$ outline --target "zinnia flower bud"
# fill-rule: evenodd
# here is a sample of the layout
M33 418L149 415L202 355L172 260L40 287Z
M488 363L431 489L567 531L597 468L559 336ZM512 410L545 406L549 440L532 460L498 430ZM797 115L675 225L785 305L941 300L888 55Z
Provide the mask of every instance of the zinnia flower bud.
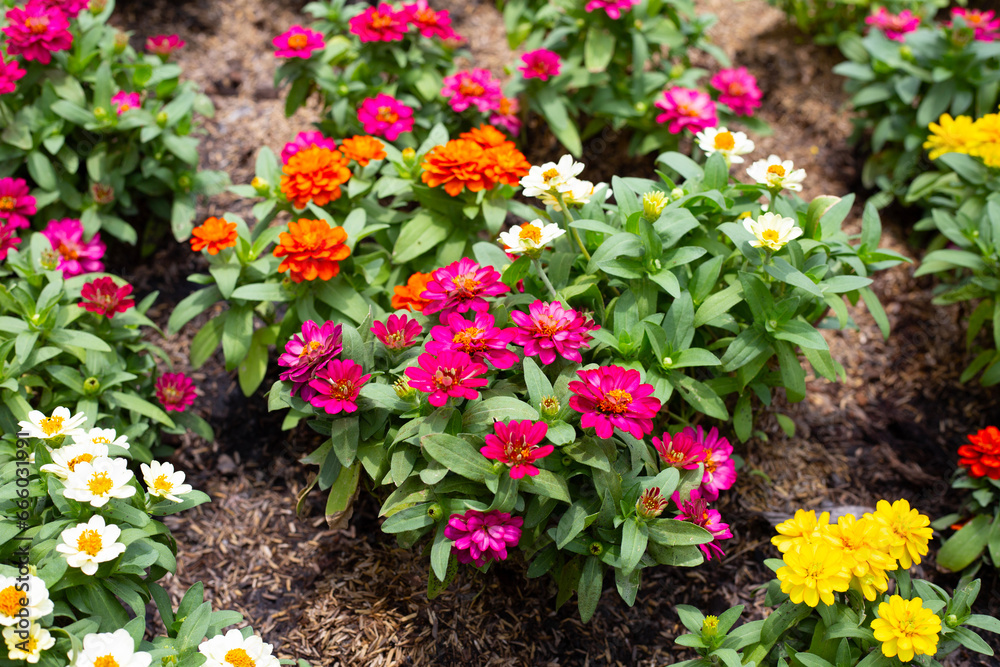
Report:
M436 521L443 517L443 510L442 506L438 503L433 503L427 510L427 515Z
M128 34L122 31L118 30L115 35L114 42L114 52L117 54L121 54L127 47L129 43L129 38Z
M702 629L702 638L714 638L718 633L718 617L711 615L704 618Z
M97 393L100 389L101 385L99 381L96 377L91 376L86 379L83 384L84 393L88 395L93 395Z
M660 216L664 207L668 204L668 200L663 192L659 191L651 191L643 195L642 200L644 217L651 223L655 222Z
M187 192L192 186L192 181L191 177L187 174L182 174L177 180L178 187Z
M270 184L266 180L259 177L256 177L252 180L251 185L259 195L267 195L270 190Z
M651 487L644 490L636 503L636 509L639 516L644 519L649 520L660 516L667 506L667 499L663 496L659 487Z
M107 4L107 0L90 0L90 4L89 7L92 14L96 16L103 12Z
M403 149L402 154L403 159L407 162L413 161L416 156L416 151L412 147L408 147Z
M93 113L95 118L100 121L106 121L108 118L108 112L106 108L98 106L94 108Z
M43 269L48 270L54 270L59 266L60 258L59 252L51 248L46 248L41 251L40 263Z
M159 127L164 128L168 122L169 118L168 114L164 111L160 111L156 116L155 120Z
M595 556L599 556L604 552L604 547L602 543L597 541L594 541L589 545L588 550L591 555Z
M540 409L543 419L549 420L555 418L558 414L561 408L558 398L554 396L546 396L542 398L540 405Z
M678 199L684 196L686 192L680 188L675 188L671 190L670 196L672 200Z
M960 624L958 617L954 614L949 614L945 619L946 626L950 628L957 628Z
M406 378L401 378L393 384L393 388L400 399L407 401L411 401L416 394L416 390L410 386Z
M95 183L91 185L91 190L94 202L100 205L106 205L114 202L114 188L110 185L99 183Z

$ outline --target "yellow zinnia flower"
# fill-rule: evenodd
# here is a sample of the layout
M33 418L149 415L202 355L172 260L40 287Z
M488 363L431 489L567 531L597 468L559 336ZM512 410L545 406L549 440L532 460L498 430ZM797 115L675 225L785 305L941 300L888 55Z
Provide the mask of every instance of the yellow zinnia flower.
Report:
M872 518L864 517L859 520L853 515L848 514L839 518L837 524L831 524L826 531L827 539L843 553L850 569L856 577L861 577L873 570L893 570L896 566L894 560L888 553L888 541L883 529Z
M871 517L878 523L889 540L888 545L888 554L898 560L900 566L905 569L921 562L921 556L928 554L928 544L933 532L928 517L919 513L916 509L911 509L908 501L902 499L890 504L885 500L878 501L874 515L866 514L866 518Z
M788 595L794 604L804 603L811 607L816 607L820 601L827 605L834 604L833 591L847 591L852 577L839 550L824 541L808 544L802 544L799 549L788 552L784 556L785 565L775 573L781 583L781 590Z
M829 524L830 512L823 512L818 519L814 510L807 511L799 509L792 518L785 521L775 527L779 535L772 537L771 541L782 553L786 553L798 545L812 543L821 539Z
M953 152L969 154L973 150L982 142L981 132L976 128L971 118L967 116L959 116L954 119L948 114L943 114L939 120L939 124L933 122L929 124L930 135L923 145L924 148L930 150L929 158L935 159L946 153Z
M991 167L1000 167L1000 114L995 113L986 115L976 121L974 125L981 139L981 143L969 153L982 159L985 165Z
M900 661L909 662L917 655L932 655L936 653L941 627L941 619L931 611L923 607L921 597L906 600L898 595L892 595L888 602L881 603L878 608L879 618L873 620L871 626L876 639L882 643L881 650L886 657L898 656Z

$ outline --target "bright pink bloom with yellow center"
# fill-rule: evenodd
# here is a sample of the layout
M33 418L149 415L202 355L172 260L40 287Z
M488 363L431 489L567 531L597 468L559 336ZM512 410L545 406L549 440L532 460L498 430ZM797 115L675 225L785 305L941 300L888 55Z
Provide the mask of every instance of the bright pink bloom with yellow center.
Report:
M313 391L308 403L317 408L323 409L327 414L352 413L357 410L357 400L361 388L370 378L370 374L363 374L363 367L352 360L332 359L316 372L315 378L309 382L309 388Z
M5 177L0 179L0 221L5 220L14 229L30 227L28 216L36 214L36 199L29 194L30 190L25 179Z
M463 39L451 28L451 19L448 10L434 11L428 4L426 0L420 0L413 4L403 4L402 11L407 22L417 28L423 37L437 37L443 40L459 40Z
M411 387L419 391L429 394L428 400L431 405L438 407L444 406L451 397L473 400L479 397L478 388L488 385L487 379L479 376L489 371L485 365L473 362L469 355L463 352L444 352L437 356L427 353L421 354L418 358L419 367L408 367L405 371Z
M105 244L100 240L100 234L96 233L90 241L85 241L83 237L84 231L81 222L76 219L51 220L42 234L50 241L52 249L59 253L59 262L58 267L66 278L86 273L103 271L105 265L100 261L104 255L106 248Z
M891 13L881 6L875 13L866 18L866 23L880 29L889 39L901 42L905 40L905 34L916 31L920 27L921 17L908 10L904 10L897 15Z
M17 87L16 82L26 75L26 70L22 69L15 58L5 63L1 53L0 55L0 95L7 94L14 92Z
M518 67L525 79L536 78L545 81L552 77L559 76L561 69L561 63L559 55L552 51L545 49L538 49L524 54L521 58L524 64Z
M967 27L974 29L974 39L980 41L993 41L1000 38L1000 19L995 19L995 12L991 10L986 11L973 9L957 8L951 8L952 19L958 18L962 19ZM954 21L947 23L948 27L955 27Z
M506 349L515 334L513 329L502 329L495 326L494 316L486 312L474 312L474 319L470 321L453 312L441 317L442 326L434 326L430 332L433 340L428 342L426 346L427 351L433 354L439 354L448 351L461 351L469 355L474 362L481 363L488 361L497 369L509 369L519 361L518 355Z
M11 8L6 13L7 27L2 29L6 36L9 55L22 55L27 61L36 61L42 64L50 64L52 52L67 50L72 46L73 37L69 29L69 20L61 9L49 6L41 0L30 0L23 8Z
M510 289L500 281L500 274L492 266L482 267L469 258L463 258L446 267L436 269L432 274L432 280L428 283L424 292L419 296L429 301L422 311L425 316L441 312L441 318L452 312L463 313L471 309L477 312L486 312L489 308L489 303L485 298L506 293Z
M186 44L176 33L169 35L158 35L147 38L145 45L146 51L154 54L160 57L164 60L168 59L174 51L183 48Z
M570 398L570 408L582 413L581 424L583 428L594 427L599 438L606 439L611 437L616 429L640 439L653 430L652 419L661 407L660 401L650 395L655 391L652 385L641 383L639 371L615 366L607 366L594 369L576 371L581 380L569 382L568 388L575 394Z
M315 393L309 384L319 370L338 354L342 348L342 326L331 321L327 321L320 325L310 319L303 323L301 332L292 336L285 345L285 351L278 357L278 365L287 369L278 376L283 381L292 383L291 395L295 396L299 391L303 400L309 401Z
M165 373L156 379L155 392L158 399L167 411L175 411L182 412L192 405L196 396L195 386L193 380L182 373Z
M698 444L690 433L683 431L673 436L665 432L662 438L655 437L652 439L655 449L664 463L669 466L680 469L688 470L697 469L704 455L704 448Z
M693 133L718 125L717 113L715 103L708 94L697 90L679 87L675 87L665 91L662 99L655 102L655 106L664 112L655 118L658 123L669 123L668 131L673 134L677 134L686 128Z
M445 537L454 541L453 550L460 563L474 563L478 568L493 560L505 560L507 556L507 548L516 546L520 540L523 517L513 517L508 513L492 510L485 512L469 509L463 514L452 514L444 531Z
M369 7L362 13L349 20L350 32L356 35L361 42L384 42L401 41L409 28L407 22L409 15L406 11L396 12L391 5L383 3L375 7Z
M22 241L16 234L17 229L8 221L0 219L0 261L5 261L10 250L15 249L18 244Z
M543 422L533 422L529 420L494 423L495 434L485 435L485 446L480 449L482 455L510 466L510 475L512 479L519 479L525 476L535 476L540 472L534 463L554 452L554 446L550 445L538 446L547 433L547 424Z
M521 128L521 121L518 115L519 111L519 103L517 98L508 98L502 95L499 104L493 115L490 116L489 121L494 126L505 130L512 135L518 135Z
M99 315L105 315L110 319L117 313L123 313L130 308L134 307L135 303L133 299L128 298L133 290L132 285L126 284L119 288L111 277L100 277L84 284L81 290L82 301L77 305Z
M128 93L124 91L120 91L113 96L111 100L112 106L119 116L131 110L141 108L141 99L138 93Z
M372 334L390 350L397 351L405 350L416 343L416 339L423 331L420 323L404 314L391 314L388 318L386 324L376 320L371 328Z
M710 85L720 91L718 100L732 109L733 113L743 116L752 116L755 110L761 106L762 92L758 87L756 78L748 72L747 67L722 69L711 78Z
M627 11L632 7L639 3L639 0L590 0L585 7L586 12L592 12L598 9L603 9L611 19L619 19L622 13Z
M307 131L298 133L293 141L286 143L282 150L281 155L282 163L287 165L289 159L301 150L303 150L313 147L325 148L331 151L337 150L337 144L335 140L326 137L319 131Z
M700 462L704 463L704 474L700 490L703 497L710 501L717 500L720 491L731 488L736 480L735 463L732 459L733 448L727 439L719 435L717 428L713 427L706 433L699 424L696 430L688 426L680 433L694 440L695 446L701 450Z
M581 348L589 345L592 337L589 332L601 328L590 319L571 309L566 309L558 302L548 303L538 300L529 305L529 312L512 311L510 317L518 327L513 342L517 345L523 346L525 356L538 356L544 366L553 363L558 356L582 364Z
M493 78L489 70L477 68L471 70L461 71L453 75L444 78L441 94L448 99L453 110L461 113L473 105L482 114L499 108L502 95L500 81Z
M707 560L711 560L713 553L720 557L724 556L724 552L717 543L719 540L733 538L729 525L722 522L720 513L716 510L708 508L708 502L698 490L693 490L688 500L684 501L680 500L679 492L675 491L671 498L677 506L680 512L674 519L688 521L708 530L715 537L712 542L699 545Z
M311 57L314 51L324 49L326 45L322 34L316 31L295 24L286 32L273 38L272 43L276 50L275 57L282 58L300 58L307 59Z
M358 120L363 126L366 133L373 136L383 137L390 141L395 141L400 134L412 131L414 124L414 112L412 108L400 102L387 94L379 93L376 97L364 99L358 110Z

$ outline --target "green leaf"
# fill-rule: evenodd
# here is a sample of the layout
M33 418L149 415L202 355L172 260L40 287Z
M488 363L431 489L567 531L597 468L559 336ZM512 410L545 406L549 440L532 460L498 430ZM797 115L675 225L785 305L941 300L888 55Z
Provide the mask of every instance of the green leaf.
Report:
M255 283L237 287L231 294L231 298L252 301L261 301L259 302L272 301L281 302L290 300L289 294L280 283Z
M171 418L160 408L133 394L129 394L119 391L110 391L108 393L113 400L121 406L128 409L150 418L172 429L176 425Z
M584 65L589 72L596 73L604 71L614 55L615 47L615 36L609 32L598 23L593 23L587 31L584 48Z
M336 480L331 487L325 510L325 515L328 527L337 525L351 506L356 493L360 477L361 465L359 461L350 466L342 468Z
M48 341L62 348L72 347L101 352L111 352L112 350L102 339L92 334L83 331L63 329L53 329L47 333Z
M57 189L57 176L54 168L51 162L47 156L39 150L34 150L28 154L26 160L28 171L32 178L38 186L46 190L53 191Z
M586 522L588 515L588 511L585 504L579 501L572 504L560 518L558 525L556 526L555 539L556 547L561 550L572 541L586 526Z
M645 524L641 525L637 520L631 518L624 521L623 526L621 548L620 567L624 573L629 573L634 570L645 553L648 537L645 528Z
M474 425L491 425L496 421L521 420L529 420L536 421L540 418L538 411L526 403L510 396L495 396L471 404L466 410L463 416L463 427L468 428Z
M938 553L936 561L939 565L953 571L960 571L979 558L987 545L993 519L990 515L980 515L975 517L944 543Z
M168 323L168 332L175 335L186 323L223 298L217 286L211 286L201 289L189 295L179 302L171 314Z
M434 524L434 520L428 513L428 509L432 503L425 502L400 510L385 520L382 526L382 531L391 534L417 530L421 530Z
M570 117L564 103L554 87L549 86L542 89L534 100L538 105L542 114L545 118L549 127L563 146L575 157L580 157L582 153L582 143L576 125Z
M557 475L546 469L540 469L537 475L520 478L520 487L522 491L548 497L568 503L572 502L566 481L563 477Z
M482 483L487 475L492 473L492 465L473 445L458 437L441 433L435 433L421 437L421 444L425 453L452 471L462 476Z
M735 305L743 300L742 285L737 282L725 289L708 296L695 313L693 324L695 328L701 327L726 313Z
M249 351L253 333L253 310L248 306L237 306L232 308L223 316L225 321L223 326L222 347L227 371L235 370L246 357Z
M416 214L408 221L402 227L393 249L393 264L400 264L406 263L435 248L447 238L452 230L452 224L446 219L419 209Z
M224 317L216 317L206 322L192 340L190 346L190 361L193 369L200 368L212 355L221 343L223 327L225 321Z
M969 649L988 656L993 656L995 651L977 634L967 628L961 626L954 629L949 637L956 640L965 647Z
M673 519L657 519L647 524L649 540L664 546L688 546L706 544L712 541L714 537L711 533L702 527L688 521Z
M598 557L590 556L586 560L580 576L577 590L578 594L579 611L581 619L585 624L591 619L596 609L602 593L604 572L603 565Z
M210 267L209 271L215 280L218 287L224 299L229 299L235 288L242 269L240 264L221 264Z

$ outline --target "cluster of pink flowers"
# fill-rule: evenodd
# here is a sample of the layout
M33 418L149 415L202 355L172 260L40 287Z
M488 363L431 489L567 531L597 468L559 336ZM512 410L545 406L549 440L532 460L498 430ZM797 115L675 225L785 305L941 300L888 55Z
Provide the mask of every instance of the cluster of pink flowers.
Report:
M909 10L905 10L897 14L893 14L884 7L880 7L877 11L866 19L866 24L876 27L884 33L889 39L902 42L905 38L905 34L916 31L920 27L921 17Z
M302 150L314 147L325 148L332 151L337 149L337 144L335 140L326 137L319 131L306 131L298 133L293 141L286 143L281 152L281 159L283 164L287 164L290 158L297 153Z
M639 0L589 0L585 7L586 12L592 12L599 9L603 9L610 18L616 20L620 18L622 13L626 12L639 3Z
M193 380L182 373L164 373L155 381L155 392L158 399L167 411L183 412L192 405L197 395Z
M690 497L686 500L681 500L679 492L675 492L671 498L679 509L679 514L675 516L675 520L689 521L711 532L714 538L712 542L699 545L707 560L711 560L714 553L720 557L725 554L717 543L719 540L728 539L733 537L728 524L722 522L720 513L716 510L708 508L708 500L703 493L696 489L690 492Z
M494 78L489 70L481 68L475 68L470 70L464 70L443 79L443 85L441 93L448 101L453 110L460 113L473 106L481 113L485 113L499 109L502 96L500 81Z
M128 284L119 287L111 277L100 277L84 284L81 290L81 301L77 305L99 316L104 315L110 319L117 313L123 313L135 305L134 299L128 298L132 293L133 287Z
M480 567L493 560L505 560L507 556L507 548L516 546L519 541L523 524L523 517L513 517L508 513L495 510L484 512L468 508L463 514L451 514L444 530L445 537L454 542L453 551L460 563L472 563Z
M660 456L662 461L669 466L680 469L693 470L704 464L703 478L699 489L703 497L710 501L716 500L719 496L719 492L731 488L736 480L735 463L732 459L733 447L726 438L720 436L717 428L713 427L707 432L700 425L695 429L688 426L674 436L664 433L662 438L653 437L654 447Z
M141 108L141 99L139 93L129 93L124 91L120 91L111 98L111 103L116 112L119 116L131 110Z
M68 50L72 46L73 37L69 29L69 19L76 16L72 11L76 4L67 3L68 7L63 8L45 0L29 0L25 7L15 7L8 10L5 15L7 24L3 31L7 38L9 55L21 55L27 60L49 65L53 52ZM70 16L65 12L70 10Z
M548 81L548 79L559 75L561 70L561 61L559 55L552 51L545 49L536 49L521 56L523 65L517 67L525 79L537 78L543 81Z
M370 7L349 21L350 31L357 36L361 42L382 42L401 41L412 25L425 38L437 37L442 40L454 42L465 41L451 28L451 19L448 10L436 11L429 6L426 0L419 0L415 3L403 5L398 11L391 4L383 3L375 7Z
M42 233L50 242L52 250L58 254L58 267L66 278L86 273L103 271L104 266L101 260L107 249L98 232L88 241L84 239L84 231L81 221L77 219L51 220Z
M362 125L366 133L372 136L383 137L390 141L395 141L400 134L412 131L414 124L414 110L391 96L380 92L376 97L364 99L358 110L358 120Z
M363 367L352 360L342 360L335 358L342 351L342 326L331 321L319 325L314 321L308 320L303 323L300 333L293 335L285 345L285 351L279 356L278 365L286 369L279 376L281 380L292 384L291 395L299 394L302 399L329 414L350 413L357 410L356 402L361 388L372 376L363 373Z
M952 20L946 24L949 28L955 27L954 19L961 19L966 27L974 29L974 39L978 41L995 41L1000 39L1000 18L996 18L995 12L991 10L983 10L959 8L951 8L951 14Z
M169 35L158 35L147 38L145 45L146 51L160 57L165 63L174 52L184 47L186 44L176 33Z

